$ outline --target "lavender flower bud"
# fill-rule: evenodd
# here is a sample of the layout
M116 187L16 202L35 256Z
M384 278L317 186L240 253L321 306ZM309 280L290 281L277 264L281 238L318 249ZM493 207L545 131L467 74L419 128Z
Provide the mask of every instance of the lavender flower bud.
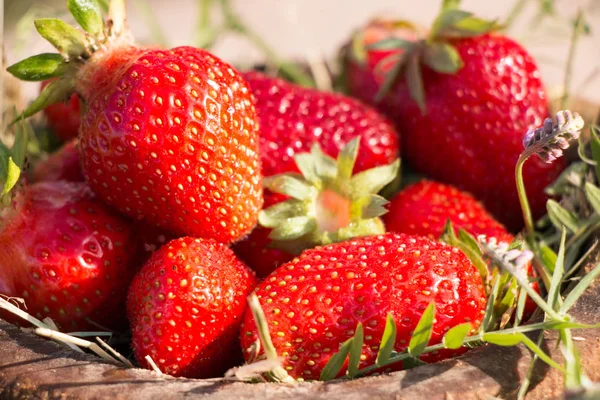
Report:
M579 136L585 123L578 113L573 113L569 110L559 111L556 115L556 125L553 125L552 120L548 117L540 128L528 130L524 137L523 142L524 148L532 153L536 153L545 163L550 163L563 156L563 151L569 147L569 141L576 140Z

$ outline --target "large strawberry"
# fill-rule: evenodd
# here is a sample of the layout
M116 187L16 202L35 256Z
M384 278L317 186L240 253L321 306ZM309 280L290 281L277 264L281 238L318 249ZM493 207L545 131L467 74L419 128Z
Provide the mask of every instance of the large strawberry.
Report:
M372 77L368 83L362 83L356 69L347 75L350 92L361 99L375 104L394 121L402 137L404 157L411 166L435 179L455 185L474 194L503 223L511 230L518 230L523 224L513 173L516 162L522 150L522 138L529 128L539 126L548 113L548 99L536 64L524 48L514 41L498 33L488 33L496 26L474 17L469 13L447 6L436 20L428 37L418 41L388 40L376 46L378 51L402 48L404 55L394 66L387 68L388 78L380 84ZM535 160L525 166L525 179L532 208L538 217L546 211L544 188L556 178L564 165L560 161L551 165ZM378 104L374 98L374 87L381 93L388 92Z
M399 159L389 164L376 167L354 174L355 165L363 150L368 154L371 150L367 144L359 146L360 136L349 142L340 152L337 161L323 153L318 143L314 144L310 153L297 153L294 157L297 167L303 174L284 173L264 178L265 186L268 190L265 204L270 205L258 215L261 227L257 227L247 239L237 244L235 248L237 252L261 276L265 276L282 263L288 261L305 249L320 245L347 240L354 237L371 235L385 232L380 216L386 211L383 206L388 202L376 193L396 178L399 168Z
M262 191L258 149L258 123L250 91L242 76L229 65L206 51L190 47L180 47L169 50L145 49L134 46L124 25L123 0L112 0L110 7L110 21L105 26L96 2L85 0L71 0L69 4L77 21L86 30L86 34L56 19L36 19L37 30L58 49L60 54L44 54L32 57L10 67L9 71L23 79L46 79L53 75L61 77L49 84L23 115L28 116L77 92L87 104L80 128L80 150L84 174L91 187L104 201L133 218L146 220L176 233L211 238L228 243L244 237L255 225L262 202Z
M244 73L256 100L256 107L261 125L260 147L263 176L268 177L284 173L301 171L306 174L307 165L313 163L316 156L307 154L314 144L318 144L326 156L337 157L342 149L354 139L359 137L361 149L349 171L357 173L373 168L390 164L398 157L400 148L398 136L387 120L372 108L356 100L337 94L304 88L257 72ZM270 248L269 230L264 228L256 228L247 239L236 246L236 252L254 269L263 277L280 264L291 259L292 253ZM274 196L273 191L265 191L265 207L281 202L286 197ZM348 194L340 193L349 187L341 188L341 182L335 182L331 179L327 187L333 187L348 201ZM379 232L371 230L362 234L373 234ZM386 173L385 179L395 176ZM327 158L324 162L331 163L331 159ZM301 159L296 159L302 153Z
M359 238L309 250L293 261L280 267L261 283L255 291L266 316L274 346L280 356L284 357L283 364L288 373L295 378L318 379L323 368L342 343L353 335L358 322L364 326L364 345L362 349L361 367L374 364L386 322L388 312L395 318L397 333L394 349L400 351L406 348L417 323L428 304L434 303L437 310L430 343L439 343L447 329L464 322L470 322L474 330L480 325L486 303L482 281L475 267L458 249L422 237L390 233L383 235ZM242 326L241 344L246 358L253 358L253 344L257 339L257 329L251 313L247 313ZM431 362L459 353L462 351L430 353L423 356L423 360Z
M47 158L39 162L35 167L33 174L33 178L35 182L44 181L55 181L62 180L76 182L83 182L84 179L82 171L77 138L65 143L59 150L51 154Z
M134 273L134 267L131 263L135 244L131 223L99 202L86 184L58 181L37 183L25 188L16 195L13 207L3 209L0 214L0 294L24 299L29 313L38 318L50 317L63 329L74 330L94 327L93 323L116 328L125 321L125 314L122 308L128 285Z
M237 344L239 329L246 304L246 298L257 282L251 271L224 245L215 241L185 237L170 242L155 253L136 276L129 290L127 309L132 329L132 347L137 360L142 366L147 366L145 356L150 356L162 371L175 376L198 377L220 376L227 369L233 366L240 358L240 350Z
M72 94L66 102L55 103L45 108L44 112L49 126L57 137L64 141L68 141L77 137L81 119L81 109L79 96L76 94ZM43 90L51 81L47 80L47 81L42 82L41 89Z

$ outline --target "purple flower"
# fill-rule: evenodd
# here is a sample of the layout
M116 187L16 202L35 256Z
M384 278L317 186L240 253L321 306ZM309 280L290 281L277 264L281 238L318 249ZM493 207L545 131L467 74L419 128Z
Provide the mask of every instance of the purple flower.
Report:
M578 113L573 113L567 109L556 113L556 119L557 123L554 126L551 118L547 118L541 127L534 129L530 129L526 134L523 140L523 144L526 152L538 154L541 159L547 163L551 163L555 160L563 155L563 151L569 147L571 140L576 140L579 136L584 125L584 121Z

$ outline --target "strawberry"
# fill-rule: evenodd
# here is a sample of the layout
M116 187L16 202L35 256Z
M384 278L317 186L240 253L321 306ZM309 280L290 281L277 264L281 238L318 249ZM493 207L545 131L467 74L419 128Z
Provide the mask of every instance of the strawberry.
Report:
M76 182L82 182L85 180L82 173L77 139L73 139L62 146L59 150L52 154L46 159L39 162L36 166L33 172L33 179L35 182L46 181L57 181L62 180Z
M50 316L62 329L75 330L92 328L93 322L105 326L119 328L125 320L125 314L121 308L126 296L127 287L133 275L131 248L136 246L131 223L96 200L94 195L86 184L58 181L37 183L25 188L16 195L13 207L1 210L0 222L0 293L12 297L23 297L30 314L40 319Z
M388 76L385 83L362 83L356 68L347 74L351 94L368 102L374 102L374 85L382 101L376 106L393 121L401 134L405 159L415 169L437 180L455 185L482 200L488 210L512 231L518 230L524 225L512 172L522 149L522 138L529 128L539 126L548 113L548 101L538 67L525 49L516 42L498 33L489 33L496 25L476 18L468 13L448 7L438 17L428 38L413 42L402 41L382 43L380 49L401 48L406 55L393 67L388 68ZM562 161L549 165L538 159L525 166L525 180L531 205L536 217L544 215L546 198L544 188L554 181L564 167Z
M127 310L132 329L132 346L136 358L141 366L148 366L145 356L150 356L162 371L175 376L198 377L220 376L240 358L240 350L236 343L239 337L239 328L246 305L246 298L257 282L250 270L224 245L213 240L197 239L185 237L170 242L154 253L134 279L129 290Z
M399 169L400 159L389 164L369 169L352 175L364 147L367 154L371 151L368 144L359 148L360 136L343 146L336 161L322 152L318 142L314 144L310 153L297 153L294 157L298 169L302 171L302 175L295 173L284 173L268 177L264 179L265 188L269 189L266 199L267 208L259 213L259 221L262 227L256 228L246 240L237 244L235 248L243 259L262 276L266 276L282 263L288 261L305 249L320 245L347 240L354 237L371 235L385 232L383 223L379 217L386 211L383 206L388 202L377 194L382 188L395 179Z
M442 234L446 223L449 219L456 228L462 228L474 236L484 235L488 238L495 238L499 241L512 242L514 238L509 232L486 211L482 204L468 193L463 192L452 186L433 181L424 180L407 187L399 193L390 201L389 210L383 218L388 231L424 236L437 240Z
M87 31L86 35L61 21L44 19L36 20L37 30L58 49L60 54L44 54L32 57L8 68L10 72L21 79L43 79L49 74L61 77L48 85L37 100L23 114L28 116L76 91L87 105L80 127L80 151L84 177L99 198L128 216L159 226L180 235L190 235L215 239L226 244L241 239L253 228L262 205L262 190L258 150L258 123L251 93L242 76L228 64L204 50L190 47L181 47L165 50L135 47L124 25L124 11L119 0L111 8L110 24L103 24L99 9L82 0L74 0L69 3L77 22Z
M388 231L423 236L436 240L442 235L446 223L449 219L455 229L461 228L474 236L484 235L487 240L494 238L499 242L510 244L514 241L514 237L497 221L491 216L479 202L468 193L463 192L452 186L432 181L425 180L405 188L390 201L389 210L383 218ZM524 312L525 318L530 317L538 306L528 297ZM526 272L533 280L535 276L531 264L525 264ZM539 293L539 286L537 281L533 281L530 286Z
M48 124L54 134L63 141L68 141L77 137L81 118L80 100L77 94L72 94L66 102L56 103L47 107L44 111ZM51 80L42 81L41 90L48 86Z
M358 322L363 324L365 337L360 367L374 364L388 313L392 315L396 323L397 333L394 349L399 352L405 349L424 310L432 302L437 310L430 344L439 343L447 330L460 323L471 322L473 330L477 329L483 316L486 303L483 284L475 267L458 249L422 237L389 233L384 235L365 237L308 250L299 257L277 269L257 287L255 291L266 316L274 347L283 359L283 366L293 378L318 379L323 368L342 343L353 335ZM242 327L241 343L246 359L252 358L253 344L258 338L256 325L251 314L247 312ZM421 358L429 363L460 353L466 349L424 354ZM393 365L395 370L402 365Z
M387 120L371 108L357 101L341 95L301 87L276 78L269 77L257 72L246 72L244 76L251 88L256 101L256 107L261 125L260 147L263 176L270 177L278 174L302 171L302 165L305 161L298 162L295 156L309 152L314 144L318 144L325 154L332 157L337 157L342 149L355 138L359 138L362 144L354 165L349 171L357 173L376 167L392 163L399 154L399 141L396 133ZM271 230L257 227L246 239L235 246L236 253L261 276L265 276L282 263L291 260L298 249L292 252L269 248L271 241L269 237ZM270 190L265 192L265 208L277 204L288 197L276 196ZM375 234L380 230L368 230L362 234ZM338 182L330 182L328 186L340 186ZM323 243L318 241L311 244Z

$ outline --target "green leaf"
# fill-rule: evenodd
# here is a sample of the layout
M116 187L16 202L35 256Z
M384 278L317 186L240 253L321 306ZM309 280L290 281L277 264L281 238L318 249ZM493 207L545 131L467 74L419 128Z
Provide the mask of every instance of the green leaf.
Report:
M11 151L12 157L15 163L19 168L23 168L25 163L30 132L28 123L24 121L20 121L17 125L17 129L14 142Z
M366 194L373 194L377 193L396 178L399 172L400 166L400 159L396 159L393 163L386 165L372 168L361 172L353 176L350 181L350 197L356 199L361 197Z
M579 187L584 181L587 168L586 164L583 162L574 162L566 168L552 184L545 189L546 193L551 196L559 196L570 192L573 187Z
M524 311L527 299L527 291L520 289L519 294L517 302L517 307L515 315L515 321L513 325L514 326L516 327L520 325L522 321L524 313Z
M360 140L360 136L357 136L345 145L340 152L338 156L337 163L337 179L341 181L348 180L351 178L358 153Z
M549 247L545 244L540 244L541 259L544 265L549 272L553 273L556 262L558 257L556 253Z
M596 186L589 182L586 182L585 187L585 193L588 200L590 204L596 213L600 215L600 189Z
M599 133L597 127L592 125L590 132L591 132L590 139L590 145L593 158L596 162L595 170L597 179L600 180L600 138L598 137Z
M435 22L432 31L432 37L437 38L463 38L479 36L492 30L498 27L497 21L488 21L475 17L471 13L456 9L447 9L442 12Z
M28 118L52 104L58 103L67 99L74 93L74 85L72 79L61 78L53 81L43 89L39 96L32 102L26 110L12 122L13 124L20 119Z
M492 281L494 282L491 290L489 294L483 321L481 325L481 329L486 332L494 327L496 321L495 316L494 309L499 292L500 288L500 278L497 271L495 273L495 279Z
M272 228L278 226L283 221L287 219L305 215L307 211L305 202L293 199L291 199L276 204L263 210L259 214L259 222L262 226Z
M327 363L321 372L320 377L320 381L328 381L336 378L340 372L349 353L353 342L352 337L343 343L340 347L339 351L332 356Z
M464 66L464 64L458 52L454 46L444 42L431 42L425 48L423 58L424 63L432 69L437 72L445 74L454 74Z
M378 353L376 360L376 365L380 366L385 364L391 356L395 343L397 334L396 325L392 315L388 312L386 320L386 325L382 337Z
M286 173L276 175L264 178L263 183L264 187L274 192L284 194L298 200L306 200L314 193L311 185L301 177L297 175Z
M414 331L408 346L408 351L411 356L415 357L420 355L427 346L432 334L434 317L435 315L435 303L430 303L424 312Z
M425 92L421 72L420 60L418 55L416 54L408 56L405 71L405 78L411 99L417 103L422 115L426 115Z
M567 210L562 207L559 203L554 200L550 199L547 203L547 207L548 215L553 224L556 228L560 230L563 226L573 233L577 231L578 227L578 222L577 218L574 214Z
M43 53L25 59L7 68L7 71L20 80L29 81L41 81L62 75L67 68L68 64L65 63L63 58L60 54L54 53Z
M547 301L552 309L556 309L556 304L560 295L560 287L564 273L565 245L566 235L566 231L563 227L561 230L562 231L560 245L556 263L554 269L550 286L548 293Z
M51 43L59 52L62 56L69 58L76 58L88 53L87 46L87 41L85 35L80 31L58 19L46 18L42 19L39 19L34 22L37 29L41 36Z
M497 332L488 332L483 334L482 339L487 342L502 346L515 346L521 343L525 344L531 351L535 353L538 357L549 365L561 371L565 370L553 360L530 339L524 333L508 333L499 331Z
M371 50L398 50L402 49L406 51L411 49L415 46L415 42L398 38L390 37L376 42L366 46L366 49Z
M450 9L457 8L459 7L462 0L443 0L442 5L442 10L446 9Z
M404 60L406 57L406 55L401 55L394 53L384 58L380 62L381 64L386 65L393 59L397 59L397 62L394 63L385 74L385 78L383 82L375 96L375 102L380 102L388 93L398 78L401 71L404 65Z
M368 195L368 201L366 205L362 207L361 216L362 219L369 219L378 217L384 215L388 211L385 206L390 202L383 197L376 195Z
M583 294L585 291L594 281L600 274L600 264L598 264L589 272L584 276L581 280L572 290L568 295L564 301L560 309L560 313L567 313L569 310L577 301Z
M67 5L69 10L75 19L84 30L92 35L92 36L97 37L103 32L104 24L101 11L100 6L96 0L67 0Z
M316 220L312 217L308 216L302 216L300 217L290 218L282 222L270 232L269 237L273 240L291 240L296 239L306 234L315 230L317 226Z
M358 368L361 360L360 359L362 353L362 349L364 341L364 336L362 323L359 323L356 328L354 337L352 339L352 343L350 347L348 366L347 373L348 377L352 378L357 374Z
M565 362L565 388L570 389L576 389L582 387L582 373L579 353L574 345L572 334L570 330L562 330L560 334L562 346L561 350L563 354Z
M465 338L468 334L472 328L471 323L467 322L455 326L447 331L443 338L443 343L445 348L452 349L457 349L461 347Z
M463 230L459 230L459 238L455 235L451 220L447 219L444 229L440 238L440 240L451 246L459 248L469 259L478 270L484 284L487 284L488 268L487 264L483 260L481 251L475 239L467 232Z
M6 178L4 182L4 187L2 195L6 195L17 183L20 176L21 171L19 167L13 161L12 157L9 157L8 161L7 166Z

